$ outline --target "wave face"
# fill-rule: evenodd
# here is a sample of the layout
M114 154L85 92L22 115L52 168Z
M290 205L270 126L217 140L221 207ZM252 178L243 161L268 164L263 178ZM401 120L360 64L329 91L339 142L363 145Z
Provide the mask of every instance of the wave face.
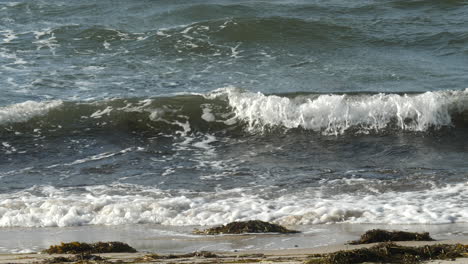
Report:
M231 87L216 90L204 95L182 95L164 98L130 99L118 99L90 102L64 102L60 101L38 102L31 101L0 108L0 124L3 131L27 133L39 130L43 133L69 133L75 129L97 130L108 129L135 132L145 132L149 134L184 132L210 132L215 133L228 132L264 133L278 129L285 132L295 128L327 135L360 134L404 131L423 132L445 128L466 127L468 108L468 89L463 91L446 91L409 94L291 94L269 95L245 91Z

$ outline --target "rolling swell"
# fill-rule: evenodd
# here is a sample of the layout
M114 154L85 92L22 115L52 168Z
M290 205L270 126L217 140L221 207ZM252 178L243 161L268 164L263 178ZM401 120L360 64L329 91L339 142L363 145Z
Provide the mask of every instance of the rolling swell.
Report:
M296 18L274 17L263 18L243 17L244 18L215 19L193 23L188 25L153 29L144 32L136 33L117 28L112 28L99 25L70 25L62 26L48 30L40 39L54 37L54 44L65 53L72 51L73 53L87 51L112 53L109 48L106 52L105 45L109 44L114 51L122 49L133 55L170 56L178 56L192 54L215 55L231 55L231 49L233 45L241 44L249 48L255 48L260 44L269 46L288 45L314 46L314 43L322 44L348 46L353 43L348 41L359 36L359 33L353 28L320 21L310 21ZM25 34L27 40L33 39L33 33Z
M433 18L405 17L401 19L380 18L372 22L372 26L346 21L336 21L314 17L258 16L260 17L248 16L249 12L244 10L246 14L229 17L207 17L206 19L196 18L191 19L184 24L172 25L168 27L157 27L147 28L141 32L135 32L125 27L103 25L98 23L78 25L74 24L64 25L49 28L39 35L34 31L17 33L17 38L11 44L23 49L33 49L53 46L54 52L67 54L86 53L94 52L100 54L121 54L153 56L178 57L186 55L231 56L233 47L240 45L246 54L258 51L258 47L272 49L273 55L280 55L278 48L293 49L294 53L309 54L311 49L329 53L337 48L359 47L366 46L374 48L393 47L414 48L429 51L439 55L466 53L467 36L465 31L456 30L460 23L459 19L440 22ZM435 29L424 25L428 23L446 24L446 27ZM399 29L388 29L388 22L399 25ZM45 45L37 44L51 39L53 43ZM202 9L207 7L190 6L189 11L195 8ZM239 12L243 12L241 7L237 6ZM209 10L217 7L209 5Z
M360 47L364 45L378 48L383 46L412 47L424 49L432 47L438 51L448 49L444 54L466 52L467 37L464 30L457 30L467 22L462 9L466 5L466 1L391 1L384 3L372 1L349 3L298 3L292 4L270 3L245 3L231 4L211 2L202 4L192 3L184 3L175 5L160 2L161 8L151 8L150 4L132 3L120 6L123 11L105 21L101 21L95 11L100 9L103 14L111 11L112 7L100 3L63 5L52 3L19 3L4 6L13 19L26 19L20 23L35 21L42 27L47 27L57 38L57 44L68 50L102 48L102 43L112 41L120 47L125 48L132 53L148 53L152 48L164 52L170 51L178 41L193 48L192 52L207 53L205 46L218 45L218 49L229 43L235 43L278 46L279 45L313 47L328 45L332 47ZM413 12L424 10L434 12L443 8L451 14L445 18L435 15L424 16ZM10 28L17 33L25 34L25 27L18 30ZM63 23L64 17L71 18L69 26ZM329 19L336 13L343 15L334 19ZM132 12L139 12L138 18L131 16ZM30 37L24 39L24 44L32 41ZM20 15L29 12L32 17ZM33 31L44 30L36 27ZM23 42L20 37L16 42ZM212 52L217 54L216 48Z
M70 42L71 37L78 37L82 39L79 43L72 44L80 48L84 48L103 47L99 45L105 41L123 48L134 54L144 54L181 56L185 54L220 55L231 55L231 46L240 45L248 53L251 49L256 50L259 45L265 45L270 48L285 47L297 47L304 51L314 48L327 50L333 48L359 47L363 45L378 48L390 46L394 47L415 48L425 50L431 50L439 55L463 53L467 51L466 46L468 39L466 32L454 30L436 31L432 30L425 32L419 28L420 21L391 21L402 26L400 31L387 32L385 20L377 21L373 31L356 24L342 23L323 20L280 17L267 17L261 18L243 17L229 19L216 19L193 23L186 26L180 26L147 31L140 34L135 34L121 30L104 28L97 25L91 27L78 29L71 27L76 33L70 33L68 28L55 30L58 36L65 34L59 41Z
M298 93L271 95L240 90L232 87L215 90L211 93L200 95L181 95L169 97L116 99L91 102L64 102L60 101L38 102L30 101L0 108L0 128L2 133L34 133L38 131L43 135L63 135L94 131L105 131L109 130L133 133L137 132L153 136L159 133L170 134L183 134L201 132L230 134L247 133L261 134L282 133L292 130L330 135L384 133L403 131L426 132L443 128L454 129L468 127L468 89L463 91L445 91L403 94L363 93L333 94Z
M464 6L468 3L467 2L466 0L452 0L444 1L424 0L421 0L417 1L395 1L391 3L391 5L396 7L403 8L410 8L431 7L438 8L443 7L451 7L455 8L457 7Z
M226 109L221 102L214 100L209 101L200 96L176 96L171 98L136 99L138 98L108 100L91 102L64 102L60 101L42 102L30 102L4 107L0 116L3 131L14 131L24 133L38 131L42 134L63 135L80 133L86 129L85 133L103 131L139 132L154 135L161 133L187 133L193 131L201 131L208 132L212 130L219 130L226 127L215 122L206 122L203 118L204 104L208 103L212 106L217 108ZM18 110L26 106L27 110Z

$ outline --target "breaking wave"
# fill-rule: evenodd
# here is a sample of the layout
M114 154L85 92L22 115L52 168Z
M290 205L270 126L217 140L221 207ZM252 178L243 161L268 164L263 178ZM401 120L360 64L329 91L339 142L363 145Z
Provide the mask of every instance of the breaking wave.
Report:
M322 94L300 93L269 95L251 92L231 87L227 87L205 94L178 95L169 97L116 99L90 102L65 102L59 101L37 102L30 101L0 108L0 128L2 132L13 131L25 133L39 130L43 133L64 133L76 129L96 130L109 129L132 132L159 133L187 133L192 132L229 133L233 132L262 133L293 130L309 131L326 135L361 134L400 131L422 132L444 128L466 127L468 122L468 89L461 91L441 91L420 93L390 94L379 93L375 94L350 93L346 94Z
M279 126L289 129L300 128L330 135L339 135L351 131L360 133L379 132L388 129L393 129L411 131L426 131L430 129L436 129L446 126L453 126L455 120L466 118L467 111L468 89L464 91L429 92L418 94L331 94L320 94L312 95L308 94L286 97L272 95L268 96L260 93L240 93L227 90L227 97L236 117L246 123L249 130L263 130L270 127Z

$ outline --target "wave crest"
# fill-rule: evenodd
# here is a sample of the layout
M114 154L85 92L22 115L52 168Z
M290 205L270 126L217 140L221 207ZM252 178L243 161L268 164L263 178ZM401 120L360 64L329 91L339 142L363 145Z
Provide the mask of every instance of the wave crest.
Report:
M0 124L12 123L25 122L29 120L34 117L46 115L50 110L62 105L63 102L59 100L54 101L38 102L32 101L28 101L24 102L3 107L0 107Z
M232 89L228 89L224 91L237 118L247 123L249 130L263 130L270 127L280 126L288 129L297 128L316 131L329 135L336 135L343 134L349 130L360 132L378 132L389 128L410 131L425 131L452 125L452 114L465 113L468 100L468 89L460 91L429 92L413 95L385 94L361 95L341 94L343 95L329 94L298 96L289 98L273 95L266 95L259 93L240 93Z

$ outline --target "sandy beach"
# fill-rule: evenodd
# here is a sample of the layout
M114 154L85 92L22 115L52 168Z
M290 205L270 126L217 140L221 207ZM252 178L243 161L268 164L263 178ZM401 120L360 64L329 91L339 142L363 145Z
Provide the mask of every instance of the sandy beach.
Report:
M58 245L62 242L78 241L92 243L99 241L122 241L138 250L138 253L116 253L94 254L102 257L105 262L141 263L146 262L171 263L303 263L315 254L326 254L346 250L374 247L377 243L353 245L348 243L359 238L365 231L380 228L388 230L398 230L416 232L429 232L434 241L415 241L397 242L398 245L416 247L441 244L457 244L468 245L468 236L465 231L467 226L463 224L443 225L413 225L401 226L336 224L310 227L300 233L286 234L253 234L207 235L191 235L192 227L186 227L172 230L159 226L149 226L96 227L90 226L67 228L21 229L11 229L0 237L0 246L4 251L0 253L0 264L13 263L61 263L58 257L76 258L76 255L38 253L53 245ZM468 263L468 256L464 257L449 263ZM446 263L443 261L437 260L432 263ZM14 239L8 241L7 237Z
M311 255L335 252L341 250L349 250L374 246L377 244L355 245L340 244L340 245L325 246L307 249L260 250L229 252L210 252L214 254L208 254L201 253L196 256L190 256L190 254L162 254L158 255L156 252L117 253L93 254L103 258L103 260L96 261L90 260L84 262L136 263L231 263L303 263L311 258ZM61 257L72 257L72 254L55 254L51 255L42 253L30 253L26 254L0 254L0 264L15 263L62 263L59 261L50 261L54 258ZM429 242L421 241L397 242L398 245L415 247L427 245L444 244L455 244L460 243L466 245L468 244L468 239L462 239L458 240L442 240ZM454 260L433 260L425 263L468 263L468 256Z

